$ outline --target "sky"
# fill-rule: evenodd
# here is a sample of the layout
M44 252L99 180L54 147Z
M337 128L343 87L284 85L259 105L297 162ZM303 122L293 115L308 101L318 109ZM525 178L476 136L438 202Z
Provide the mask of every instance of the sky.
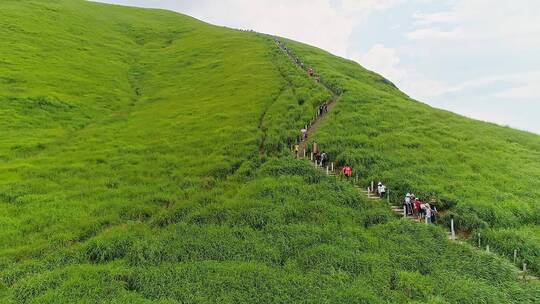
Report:
M355 60L365 67L385 76L411 97L436 107L452 111L470 117L533 132L540 135L540 1L534 0L310 0L98 0L100 2L167 9L183 13L213 24L279 35L316 46L343 57Z

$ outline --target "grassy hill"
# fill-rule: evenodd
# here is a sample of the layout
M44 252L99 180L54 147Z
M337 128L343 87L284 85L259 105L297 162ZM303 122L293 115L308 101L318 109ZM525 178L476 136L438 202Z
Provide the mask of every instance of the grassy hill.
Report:
M270 37L208 25L186 16L164 11L129 8L78 1L0 1L0 134L0 302L5 303L351 303L534 303L540 296L539 284L521 282L513 266L503 258L448 241L441 227L419 225L392 218L386 206L363 199L351 185L326 177L305 162L292 159L286 151L301 126L312 117L316 107L331 95L288 61ZM312 48L289 41L296 52L319 71L327 83L342 95L331 117L324 121L315 139L338 160L360 166L364 182L378 176L399 187L434 193L455 213L463 227L489 229L493 239L504 240L506 227L514 234L534 230L534 197L537 184L539 137L465 119L411 101L381 77L354 64ZM425 116L428 125L402 125L390 116L416 112ZM439 147L444 134L449 135L448 144L466 137L476 144L456 155L455 146ZM517 184L525 185L528 196L509 221L502 210L523 194ZM398 145L402 134L420 153L412 158ZM484 157L494 158L476 176L466 170ZM499 203L487 205L493 187L508 197ZM440 175L445 172L472 178L468 183ZM499 165L513 172L508 176L487 169ZM435 119L446 128L439 134L428 122ZM484 149L479 143L494 141L494 145ZM481 188L474 187L474 177L483 182ZM495 220L486 219L484 212L493 212ZM495 187L510 180L516 183Z
M289 41L289 46L309 64L318 67L318 71L336 91L343 92L339 103L312 139L322 147L340 164L352 164L365 187L373 180L382 180L389 185L392 202L401 205L405 193L411 192L425 200L435 200L439 209L446 211L443 221L448 225L450 218L454 217L457 227L467 233L472 233L471 242L477 245L479 232L481 244L490 246L503 255L512 257L514 250L519 250L520 262L527 262L535 271L540 271L540 204L540 136L469 119L446 111L435 109L407 97L385 81L354 63L331 56L321 56L321 50Z

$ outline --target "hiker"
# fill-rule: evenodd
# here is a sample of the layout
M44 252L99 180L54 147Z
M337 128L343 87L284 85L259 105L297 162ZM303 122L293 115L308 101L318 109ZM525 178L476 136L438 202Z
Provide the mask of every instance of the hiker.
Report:
M296 156L297 159L299 156L299 146L300 145L296 144L294 146L294 152Z
M425 206L425 224L431 224L431 215L432 217L431 207L429 203L426 203Z
M422 202L418 199L417 199L419 203L419 220L420 222L423 218L424 220L426 208L426 204Z
M407 193L405 197L404 206L405 210L405 214L408 216L412 215L412 209L411 198L411 194L409 193Z
M383 198L386 190L386 188L380 181L378 184L378 193L380 198Z
M312 68L309 68L308 70L308 74L309 76L313 76L314 72Z
M411 195L414 200L413 206L414 212L414 216L418 217L420 213L420 203L421 203L419 199L414 197L414 195Z
M327 160L327 154L324 152L322 152L320 158L320 166L323 167L324 167Z
M346 165L343 169L343 171L342 171L344 176L348 179L351 175L351 171L352 171L350 167Z
M316 82L320 83L321 79L318 75L316 78Z
M324 105L319 105L319 116L322 116L324 113Z
M324 113L327 113L328 111L328 105L326 101L323 105L323 109Z
M430 205L431 211L431 223L436 223L436 216L438 212L435 205L435 202L434 199Z
M299 131L301 132L301 136L302 140L306 140L308 136L307 135L307 129L303 128Z

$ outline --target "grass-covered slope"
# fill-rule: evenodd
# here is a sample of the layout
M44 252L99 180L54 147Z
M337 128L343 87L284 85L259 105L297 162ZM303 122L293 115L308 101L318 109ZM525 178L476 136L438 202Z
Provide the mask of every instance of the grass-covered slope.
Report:
M335 90L342 93L339 103L313 139L341 164L351 164L362 179L364 187L372 180L382 180L389 186L392 200L397 204L401 204L405 193L411 192L425 200L435 199L439 209L448 211L443 219L448 222L450 217L454 216L458 228L469 232L478 229L492 228L488 231L480 231L481 244L490 245L504 255L511 256L516 248L520 253L519 261L525 261L535 269L540 271L540 245L537 225L540 225L540 136L466 118L446 111L435 109L407 97L384 79L350 61L335 57L312 47L290 42L291 47L309 64L317 67L318 71ZM473 233L473 243L477 243L477 233Z
M291 158L283 152L300 127L313 116L315 106L329 98L329 93L293 66L269 37L212 26L185 16L164 11L127 8L80 1L25 1L5 0L0 2L0 134L0 303L339 303L427 302L432 303L534 303L540 296L540 287L518 281L514 268L499 257L449 242L439 227L426 227L392 219L387 207L362 199L353 187L320 174L306 163ZM399 94L372 73L362 80L364 87ZM335 66L363 73L358 67L342 62Z
M60 245L90 237L100 229L123 220L148 216L157 210L200 193L238 168L243 161L257 156L261 146L284 141L274 129L267 131L264 125L271 123L278 125L288 117L270 118L265 114L270 106L294 97L290 84L283 79L266 42L252 34L229 31L170 13L122 8L73 1L2 1L2 19L6 26L1 29L2 55L0 91L2 122L0 197L4 204L4 228L0 233L2 248L15 254L30 255L46 247ZM290 114L296 119L311 113L313 99L308 85L305 105L293 108ZM263 144L263 130L269 134Z

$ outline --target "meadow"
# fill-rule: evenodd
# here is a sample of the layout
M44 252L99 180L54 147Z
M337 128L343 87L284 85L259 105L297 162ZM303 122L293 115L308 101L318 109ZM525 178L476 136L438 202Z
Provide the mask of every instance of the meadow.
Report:
M349 164L360 177L362 186L366 188L371 181L383 181L390 187L391 202L401 205L407 192L413 193L425 201L435 200L438 209L444 214L441 221L448 227L450 218L454 218L457 228L466 235L477 236L480 232L481 246L489 245L506 256L516 248L520 253L518 266L526 261L536 272L540 271L540 255L537 228L540 222L540 137L533 134L466 118L446 111L435 109L408 97L387 80L361 67L353 62L329 55L315 48L289 41L291 48L302 57L307 64L319 67L317 71L336 92L343 92L339 102L311 141L316 142L340 165ZM477 244L477 237L471 237L471 244ZM505 248L511 242L513 249Z
M419 225L393 218L387 206L363 199L351 185L329 178L305 162L293 159L286 150L303 124L310 120L317 106L331 95L289 62L269 36L208 25L187 16L164 11L129 8L79 1L5 0L0 3L0 134L0 302L9 303L401 303L534 303L540 296L540 285L520 281L514 267L503 258L448 241L441 227ZM340 86L342 77L360 83L375 96L405 96L375 74L324 53L294 44L306 61L318 57L317 67L346 69L348 74L322 71L326 82L342 94L338 107L346 107L349 88ZM333 116L325 121L317 140L341 137L348 143L348 136L337 130L329 137ZM491 130L491 126L463 119L465 123ZM535 141L520 132L526 145ZM335 155L336 159L347 161L344 155Z

